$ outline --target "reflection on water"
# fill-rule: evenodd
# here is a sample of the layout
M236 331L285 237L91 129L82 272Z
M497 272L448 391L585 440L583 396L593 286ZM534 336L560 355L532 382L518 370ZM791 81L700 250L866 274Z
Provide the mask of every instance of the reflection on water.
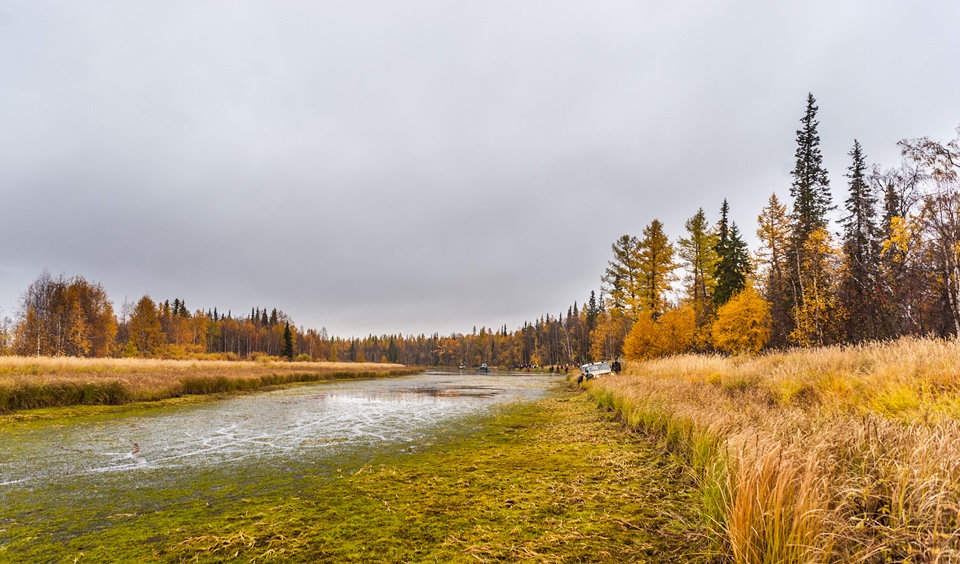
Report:
M491 375L434 372L395 379L326 383L234 398L213 403L166 409L146 415L117 417L95 422L73 421L62 427L27 430L8 429L0 432L0 488L56 477L155 468L217 465L252 457L331 457L346 449L370 449L383 442L415 444L454 419L480 413L500 403L540 398L557 378L539 375Z

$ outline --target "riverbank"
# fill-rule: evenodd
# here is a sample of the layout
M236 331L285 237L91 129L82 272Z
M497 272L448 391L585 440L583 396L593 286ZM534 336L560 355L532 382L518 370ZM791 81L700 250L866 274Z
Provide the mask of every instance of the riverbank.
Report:
M633 428L664 440L697 476L705 522L710 523L714 550L736 562L805 562L954 561L960 557L960 353L958 340L912 339L854 347L833 347L765 355L753 358L688 355L641 363L629 363L623 375L591 381L589 395Z
M316 362L179 360L0 357L0 415L22 410L79 405L114 405L155 401L189 395L261 390L266 388L294 383L356 378L374 378L418 373L421 369L396 364Z
M78 504L56 497L64 488L11 493L4 497L6 519L0 517L0 557L25 561L100 561L113 559L211 562L227 560L315 562L479 561L593 561L686 562L706 559L705 533L700 523L696 486L680 464L649 439L629 432L583 395L565 389L544 400L502 406L493 415L463 419L410 450L406 448L338 458L334 463L319 464L295 457L273 467L263 460L148 479L132 492L118 475L64 480L89 480L97 492Z

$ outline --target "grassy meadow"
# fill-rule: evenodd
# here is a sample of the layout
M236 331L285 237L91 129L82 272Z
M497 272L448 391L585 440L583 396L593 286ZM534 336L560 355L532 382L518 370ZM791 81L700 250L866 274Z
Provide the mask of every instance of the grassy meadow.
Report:
M680 356L628 365L624 374L590 383L590 396L635 428L663 439L670 450L682 456L697 479L704 522L711 531L713 550L738 562L924 562L960 560L960 341L912 339L854 347L837 347L772 354L756 357Z
M64 357L0 357L0 414L19 410L76 405L117 405L135 402L154 401L186 395L256 390L275 385L348 378L365 378L408 374L420 371L397 364L337 362L285 362L268 358L251 361L124 359L95 359Z

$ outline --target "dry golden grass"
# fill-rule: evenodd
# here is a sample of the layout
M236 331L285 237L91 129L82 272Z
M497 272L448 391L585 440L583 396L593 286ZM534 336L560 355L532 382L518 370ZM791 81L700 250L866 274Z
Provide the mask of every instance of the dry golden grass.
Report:
M177 360L138 359L109 359L13 357L0 357L0 413L23 409L81 404L113 405L137 401L152 401L189 394L198 394L257 389L267 386L287 383L341 378L386 376L415 371L396 364L328 362L284 362L265 358L255 361Z
M894 342L858 347L836 347L744 358L683 356L629 365L624 375L591 383L593 395L635 427L663 436L671 447L686 456L700 483L706 520L712 525L718 550L738 562L885 561L957 561L960 554L960 342L929 339L906 339Z

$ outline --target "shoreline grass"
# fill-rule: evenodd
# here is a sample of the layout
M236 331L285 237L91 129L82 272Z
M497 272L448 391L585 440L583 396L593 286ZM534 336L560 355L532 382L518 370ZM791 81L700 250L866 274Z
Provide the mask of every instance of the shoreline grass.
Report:
M806 562L951 561L960 559L960 353L960 341L911 339L853 347L835 347L770 354L754 358L685 355L629 365L623 375L590 383L590 394L599 405L617 414L633 428L663 438L671 450L681 455L697 478L704 508L703 520L711 529L715 553L737 562Z
M251 391L289 384L339 379L384 377L418 373L421 369L395 364L328 362L284 362L267 359L250 361L51 358L20 357L0 357L0 415L22 410L79 405L118 405L136 402L156 401L188 395L201 395L231 392Z

